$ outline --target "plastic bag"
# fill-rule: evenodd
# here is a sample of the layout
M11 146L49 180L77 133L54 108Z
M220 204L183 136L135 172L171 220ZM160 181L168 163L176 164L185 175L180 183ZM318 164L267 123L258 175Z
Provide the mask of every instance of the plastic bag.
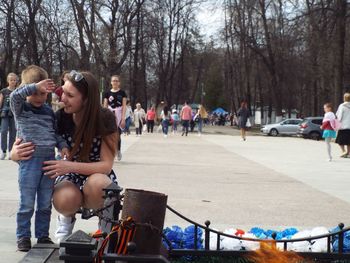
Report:
M216 233L210 232L210 238L209 249L212 250L216 250L217 248L217 241L218 235ZM220 245L219 250L223 250L224 248L222 242L224 237L220 235L219 240L220 238ZM204 240L205 238L205 232L203 231L202 239Z
M246 123L246 127L249 128L252 126L249 118L248 118Z
M312 252L327 252L327 238L323 238L321 239L317 239L312 241L312 246L311 248ZM311 232L311 236L316 236L320 235L329 234L329 231L324 227L315 227L317 228L313 228Z
M228 237L223 236L222 240L220 244L220 248L226 250L234 250L239 251L237 250L242 250L242 242L241 240ZM237 229L235 229L231 228L224 231L225 234L234 235L237 233Z
M343 252L348 253L350 252L350 231L346 231L348 232L344 232L343 250ZM335 237L334 235L333 246L333 251L336 252L339 250L339 237L337 234ZM341 228L337 227L333 229L332 228L331 233L332 233L340 231L340 229Z
M242 250L253 251L251 250L256 250L260 248L260 243L255 241L249 241L243 240L242 243ZM251 233L247 233L243 235L243 237L247 238L251 238L254 239L257 237L253 236L255 235Z
M191 226L186 227L184 231L184 248L189 249L194 249L195 247L194 248L195 229L194 225L189 225ZM202 239L203 231L201 228L198 228L197 231L197 249L202 249L204 248Z
M147 125L145 123L142 128L142 131L145 132L147 131Z
M302 241L298 242L293 242L291 245L291 250L298 252L311 252L311 249L312 245L310 242L306 241ZM305 230L295 234L292 238L293 239L295 239L309 237L311 236L311 231L309 230Z
M166 237L170 242L172 246L172 248L176 249L183 248L183 245L184 233L181 227L175 225L170 228L168 226L167 228L163 230L163 232ZM163 243L164 244L167 249L168 247L168 245L164 240Z

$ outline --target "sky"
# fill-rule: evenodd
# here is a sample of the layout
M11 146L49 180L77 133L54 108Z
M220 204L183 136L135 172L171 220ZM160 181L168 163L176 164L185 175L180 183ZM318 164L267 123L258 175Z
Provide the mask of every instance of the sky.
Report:
M208 39L210 39L210 36L216 37L218 33L219 30L223 28L224 22L224 14L222 4L223 0L207 0L200 4L200 7L197 12L197 19L199 23L202 35L203 34Z

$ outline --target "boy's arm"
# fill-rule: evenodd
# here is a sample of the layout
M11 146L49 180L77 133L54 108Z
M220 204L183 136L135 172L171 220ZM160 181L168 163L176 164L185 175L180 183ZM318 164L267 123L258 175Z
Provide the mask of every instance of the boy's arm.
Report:
M64 139L59 135L56 133L55 135L56 139L56 143L57 141L56 145L60 152L63 148L69 148L67 143L66 143L65 139Z
M51 92L54 90L55 86L54 82L50 79L46 79L37 83L27 84L20 88L16 89L11 93L10 98L10 107L13 113L17 116L20 114L23 109L24 102L26 101L26 97L34 94L37 90L43 92Z
M61 118L60 113L59 111L55 113L57 114L53 114L54 122L54 126L56 142L56 147L60 150L58 151L62 151L63 148L67 148L68 149L69 147L65 139L60 135L59 136L58 129L58 119Z
M10 107L15 116L17 116L22 112L24 103L25 103L26 99L26 97L31 95L35 93L36 89L36 86L34 82L33 84L23 85L25 86L16 89L11 93L10 98Z

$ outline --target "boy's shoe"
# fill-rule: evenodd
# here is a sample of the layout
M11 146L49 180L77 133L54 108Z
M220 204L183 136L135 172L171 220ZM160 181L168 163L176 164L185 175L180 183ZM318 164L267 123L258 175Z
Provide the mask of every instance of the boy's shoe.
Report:
M22 252L26 252L30 250L31 248L31 239L28 237L22 237L17 240L17 250Z
M6 157L6 152L0 152L0 160L4 160Z
M54 242L49 238L51 237L40 237L42 238L38 238L37 241L38 244L54 244Z
M66 237L72 234L72 233L76 219L75 217L66 217L60 214L59 215L57 221L57 229L55 232L55 238L56 238L58 242L60 242Z

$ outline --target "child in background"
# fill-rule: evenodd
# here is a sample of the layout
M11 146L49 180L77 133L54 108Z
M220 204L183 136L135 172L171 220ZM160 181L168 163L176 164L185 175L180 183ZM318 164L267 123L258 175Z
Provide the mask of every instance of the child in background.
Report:
M34 212L36 198L35 225L35 236L37 239L37 243L53 243L49 237L49 230L52 206L51 201L53 191L54 179L44 175L42 167L44 161L55 159L55 146L62 151L62 156L68 155L68 146L64 139L56 134L56 120L53 110L49 106L45 104L48 92L52 92L55 87L54 82L48 78L47 72L43 69L34 65L26 67L22 72L22 82L21 87L12 92L10 98L10 105L15 117L17 129L17 137L22 139L25 142L31 142L36 146L32 156L29 160L23 160L19 162L19 184L20 198L19 209L17 213L17 227L16 231L18 251L28 251L31 247L31 218Z
M18 76L14 73L9 73L7 77L8 87L0 90L0 107L1 129L1 145L0 160L4 160L6 157L7 148L10 153L16 137L16 131L15 122L12 111L10 109L10 95L16 88L18 84Z
M323 131L323 137L325 140L327 146L327 150L328 156L329 157L328 161L332 161L331 148L331 142L332 138L336 138L336 130L335 132L336 126L336 117L334 113L332 111L332 105L331 103L327 103L325 104L324 105L324 110L325 114L323 119L321 128Z
M171 116L172 122L172 129L174 135L177 131L177 127L180 120L180 118L175 108L174 110L173 108Z

